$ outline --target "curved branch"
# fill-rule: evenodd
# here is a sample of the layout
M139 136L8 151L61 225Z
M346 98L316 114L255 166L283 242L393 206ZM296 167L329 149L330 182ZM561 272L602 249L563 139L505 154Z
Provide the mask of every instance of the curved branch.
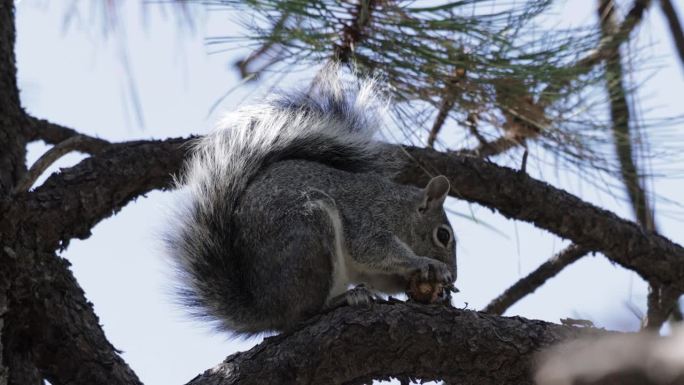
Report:
M20 193L16 196L13 204L8 209L7 220L14 223L14 228L31 227L39 234L44 247L51 250L66 247L71 238L86 239L90 234L91 228L100 221L112 215L132 200L152 190L170 187L172 182L171 174L180 170L186 151L184 146L190 139L169 139L162 141L138 141L115 144L101 153L83 160L75 166L52 175L40 186L30 193Z
M604 36L601 40L598 47L592 52L580 60L577 65L578 68L594 66L604 60L610 58L614 49L618 47L623 43L628 40L631 33L642 20L645 13L651 5L652 0L635 0L630 10L623 21L615 30L612 34Z
M81 135L76 135L59 143L50 149L39 158L17 184L14 189L13 193L15 194L19 192L28 191L30 188L43 173L47 168L60 158L70 152L77 150L82 146L88 142L88 138Z
M424 148L392 146L395 156L411 158L397 177L398 182L423 187L429 179L428 170L432 175L443 174L450 179L454 196L498 210L506 217L529 222L570 240L584 248L601 252L613 261L640 274L644 278L670 287L679 292L684 292L684 249L679 245L658 234L644 230L636 224L586 202L566 192L511 169L495 165L478 159L463 157ZM49 178L44 184L15 204L9 217L18 225L40 228L41 240L47 244L64 246L71 238L85 238L95 224L118 210L131 200L151 190L170 186L172 174L180 170L186 151L187 139L171 139L163 141L141 141L118 144L101 154L84 160L77 165Z
M549 259L528 275L521 279L499 296L490 302L483 310L483 312L500 315L504 313L508 308L543 285L549 279L553 277L566 267L578 260L589 251L573 244L563 250Z
M619 47L613 47L607 54L606 63L604 74L606 91L609 96L610 121L616 154L620 171L620 175L637 222L645 228L651 230L655 230L655 224L651 207L646 190L642 185L640 171L634 160L633 140L633 119L627 98L628 92L625 86L625 72L622 65L622 58ZM615 12L615 3L611 0L599 0L598 15L601 22L602 33L606 36L614 34L617 27Z
M539 101L530 105L536 115L543 117L545 108L551 104L562 94L558 92L580 76L592 70L596 66L612 56L613 52L628 39L631 33L642 20L645 12L650 7L652 0L635 0L621 25L615 27L613 33L605 35L599 42L595 48L571 66L577 69L573 76L558 83L549 85L541 91ZM515 136L505 135L489 143L481 141L477 148L460 150L459 153L466 156L485 157L498 155L524 144L525 139L533 139L546 130L544 126L510 108L505 108L505 103L499 103L503 111L515 125L529 126L533 129L520 130L526 135Z
M540 92L541 97L538 103L542 106L547 106L554 102L560 94L559 91L579 76L584 75L597 65L609 57L612 51L618 47L628 39L630 35L641 22L646 11L650 6L653 0L634 0L633 4L622 23L618 26L615 33L604 37L599 42L597 47L573 65L578 70L573 77L557 84L548 86Z
M28 116L28 121L25 131L28 141L42 140L46 143L56 145L76 136L81 137L78 146L74 149L87 154L96 154L101 152L113 144L105 140L85 135L78 132L70 128L39 118Z
M325 370L307 372L313 376L354 374L353 381L384 375L436 377L466 381L471 377L475 383L487 383L487 378L508 375L520 382L529 381L528 364L533 350L575 333L572 328L535 321L488 316L478 313L423 306L375 304L371 309L347 309L325 315L329 322L320 322L287 336L276 337L268 341L284 341L281 350L272 342L249 352L233 356L218 370L208 374L215 381L217 373L240 366L242 375L270 370L283 375L297 373L292 369L306 364L335 365ZM637 225L519 172L480 160L441 153L430 149L394 146L392 151L413 157L396 179L400 182L423 186L428 180L427 170L448 176L457 196L498 210L507 217L528 221L572 240L581 247L602 252L614 261L638 272L643 276L681 292L684 285L684 249L663 237L643 230ZM35 240L37 249L49 249L65 245L73 237L86 237L93 226L138 196L154 189L170 187L171 174L180 171L189 139L169 139L162 141L140 141L117 144L50 178L33 192L18 194L4 217L3 238ZM336 333L334 338L307 342L299 347L289 346L285 340L295 335L311 338L311 333ZM39 330L45 347L56 346L63 341L59 334L48 331L70 327L55 320L55 329ZM250 364L252 358L268 351L278 355L270 356L283 365L265 367ZM373 353L360 370L352 366L340 368L335 364L341 360L362 364L354 355L363 349ZM399 367L399 362L389 357L410 357L413 367ZM334 351L333 355L304 354L317 349ZM51 280L62 275L59 269L49 268ZM464 349L469 355L453 356L454 349ZM441 357L462 357L463 361L438 360ZM512 352L519 358L509 362L507 354ZM387 341L380 350L377 345L377 340ZM507 369L491 371L493 367ZM429 365L431 372L422 370Z
M312 384L349 384L370 383L370 379L386 379L390 377L409 377L430 380L441 379L464 385L503 384L532 384L533 359L539 350L557 342L587 334L603 333L595 329L581 329L518 317L510 318L434 305L422 305L394 302L390 303L375 303L367 307L344 307L314 318L294 332L270 338L248 351L229 356L224 362L193 379L188 385L273 384L307 383Z
M432 175L443 174L449 178L455 197L479 204L497 210L506 217L529 222L571 241L584 248L601 252L613 261L638 273L648 281L654 280L664 285L672 287L680 293L684 292L684 248L664 237L653 232L645 230L633 222L620 218L613 213L583 201L575 196L511 169L499 166L477 159L451 155L424 148L409 147L404 150L411 159L396 180L402 183L424 186Z

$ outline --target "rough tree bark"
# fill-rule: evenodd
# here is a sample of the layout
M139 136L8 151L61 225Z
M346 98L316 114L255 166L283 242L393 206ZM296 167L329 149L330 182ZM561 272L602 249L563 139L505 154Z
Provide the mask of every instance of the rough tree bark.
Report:
M405 150L419 163L409 162L398 180L423 185L428 177L420 164L435 166L435 170L449 176L459 196L497 209L508 216L533 222L540 226L569 237L579 245L588 244L653 279L681 283L684 261L681 247L656 234L645 232L633 223L586 203L571 195L515 171L475 159L464 158L425 149L410 148ZM35 239L34 249L51 249L63 247L73 238L87 238L90 228L136 197L152 189L168 187L170 180L170 174L178 170L185 155L187 139L171 139L163 141L140 141L117 144L50 178L33 192L18 194L6 209L0 229L11 238ZM89 361L92 346L110 353L118 372L130 374L125 363L119 362L114 350L105 340L90 338L84 346L77 344L68 359L74 362ZM33 279L47 286L54 275L71 276L66 267L48 269L49 263L45 260L29 269ZM53 320L37 334L45 337L45 353L64 342L55 336L60 328L67 327L63 320ZM70 308L84 311L83 319L91 319L88 327L98 330L96 319L82 296L75 295L62 300ZM646 251L657 256L643 261L640 256ZM90 368L89 378L97 378L98 368ZM360 348L354 352L361 357L371 353ZM23 306L38 308L44 305L27 302ZM41 373L50 373L50 367L41 366ZM78 285L75 281L61 280L70 283L71 290ZM110 378L108 383L127 383L123 378L120 382ZM9 235L8 229L22 230ZM63 314L67 320L77 315ZM60 362L57 357L51 357L53 363ZM31 313L38 316L44 309ZM406 336L408 343L414 336ZM401 317L411 317L409 312ZM611 234L604 238L599 234ZM569 207L573 210L560 210Z
M366 307L342 308L314 318L293 332L269 338L249 351L231 355L222 363L190 381L187 385L201 385L262 384L264 379L283 384L355 384L370 383L372 379L388 379L392 377L432 380L441 379L464 385L501 384L532 384L535 354L543 347L584 334L597 334L606 333L595 329L581 329L517 317L505 318L468 310L396 302L392 303L376 303Z
M5 200L18 180L22 177L25 171L25 140L21 129L24 115L19 102L19 95L16 80L16 71L14 49L15 38L14 15L13 1L2 1L0 5L0 199ZM12 288L12 275L8 270L3 268L0 272L0 340L0 360L0 384L11 382L15 380L22 381L27 384L35 383L37 371L30 356L12 352L7 320L10 307L10 295Z
M25 132L30 126L30 120L21 107L16 80L15 55L14 4L13 0L1 0L0 6L0 247L0 367L0 384L40 385L45 377L54 384L89 384L110 383L133 384L140 382L106 339L92 308L68 268L69 263L53 254L57 247L46 244L39 228L24 225L13 217L15 205L23 200L12 192L26 172L25 157L26 140Z
M92 137L80 142L78 149L92 155L75 166L53 175L36 190L11 192L26 173L25 142L40 139L55 145L79 133L26 115L20 106L13 49L15 37L12 0L0 0L0 267L0 384L39 384L46 378L53 384L139 384L139 379L106 339L93 309L70 271L68 262L55 255L74 238L87 239L93 226L150 190L167 188L184 160L189 138L112 144ZM520 318L509 318L441 307L385 303L365 308L342 308L313 319L293 333L273 338L247 352L232 356L217 370L195 381L217 381L218 375L229 373L222 381L244 379L243 383L262 383L265 374L282 375L283 383L292 378L351 383L392 376L452 379L465 383L529 383L533 353L543 346L581 333L579 329ZM516 171L482 161L426 149L395 147L396 155L411 157L397 181L423 186L429 177L427 171L448 175L454 187L453 195L498 210L508 217L530 222L571 240L580 247L603 252L610 259L678 293L684 292L684 249L669 240Z
M410 148L408 152L423 164L430 164L452 179L458 195L500 210L506 215L534 222L542 227L551 228L557 233L566 234L579 244L590 244L607 253L626 259L645 275L666 281L681 279L682 252L680 247L657 235L644 232L637 226L596 207L589 205L566 193L514 171L474 159L460 158L430 150ZM39 234L41 243L47 248L64 247L72 237L87 238L90 228L135 197L152 189L167 187L170 180L169 174L178 170L185 154L185 139L172 139L164 141L149 141L118 144L49 179L33 192L17 196L8 211L7 222L11 223L10 228L29 230L35 235ZM407 168L399 179L421 185L428 177L424 169L413 163L407 163ZM655 268L657 264L643 262L638 257L644 247L659 255L665 267L661 269ZM594 231L604 234L619 229L609 237L595 236ZM525 191L531 203L521 200L520 191ZM574 207L569 212L559 207ZM596 224L586 229L586 222ZM541 207L542 216L534 207ZM363 356L362 351L356 350L357 355Z
M0 3L0 53L0 150L0 195L7 195L16 181L21 177L25 170L24 156L25 152L25 141L21 130L24 115L20 106L18 89L16 83L16 71L14 49L15 36L14 23L14 11L12 2L4 1Z
M622 219L611 212L587 203L568 193L509 168L502 167L477 159L450 155L424 148L412 147L405 150L414 162L408 162L398 177L398 181L419 186L426 185L430 175L442 174L449 177L453 190L452 196L482 205L498 211L506 217L532 223L589 250L600 251L613 261L638 273L647 280L655 278L659 282L684 293L684 249L661 235L643 229L633 222Z

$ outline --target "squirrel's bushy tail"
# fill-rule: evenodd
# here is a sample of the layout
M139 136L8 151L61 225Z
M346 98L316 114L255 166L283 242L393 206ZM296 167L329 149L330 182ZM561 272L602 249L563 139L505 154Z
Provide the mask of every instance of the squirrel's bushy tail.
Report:
M193 314L217 321L220 328L241 332L250 332L250 313L251 293L246 292L240 272L239 257L233 247L234 233L240 230L231 227L232 216L240 197L253 177L269 164L283 159L303 159L321 162L337 168L353 171L370 171L382 166L382 155L377 143L372 138L378 129L380 109L374 80L367 80L355 85L341 81L334 65L318 78L317 85L307 93L296 93L273 96L262 103L241 109L226 116L220 123L216 131L196 141L178 186L189 195L176 214L176 221L166 239L167 249L179 274L180 295L183 303L191 307Z

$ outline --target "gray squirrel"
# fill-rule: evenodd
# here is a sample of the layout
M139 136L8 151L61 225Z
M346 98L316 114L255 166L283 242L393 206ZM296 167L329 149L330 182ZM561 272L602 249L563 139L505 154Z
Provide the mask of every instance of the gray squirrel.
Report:
M178 184L188 196L182 204L166 237L166 246L178 273L179 294L195 315L215 321L219 328L240 334L288 330L305 319L333 306L366 304L373 300L377 292L391 294L405 291L412 277L418 275L422 281L449 285L456 279L456 256L454 235L442 205L451 187L445 176L433 177L424 189L398 184L390 180L398 164L388 153L389 146L373 139L379 127L377 83L371 78L352 84L341 80L335 69L329 69L308 92L273 95L260 104L240 109L224 118L215 132L197 140Z

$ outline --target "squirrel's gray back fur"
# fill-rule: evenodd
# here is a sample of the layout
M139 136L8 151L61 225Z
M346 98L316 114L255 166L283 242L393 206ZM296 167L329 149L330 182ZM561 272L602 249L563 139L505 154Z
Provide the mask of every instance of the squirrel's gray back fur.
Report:
M313 94L300 92L272 96L262 103L243 108L224 117L214 132L196 141L192 156L186 165L179 187L188 189L190 200L178 211L175 231L167 234L167 247L180 274L180 294L184 303L194 308L196 315L206 316L222 323L235 316L234 312L247 300L239 270L233 263L237 261L229 254L234 251L235 231L231 218L241 196L252 178L268 165L286 159L304 159L321 162L336 168L354 171L382 170L382 158L378 144L372 138L378 129L378 122L375 116L378 98L372 81L366 81L356 90L346 89L331 69L321 80ZM227 329L235 329L236 325L228 324Z
M282 330L321 310L332 296L345 291L348 284L371 281L384 290L401 290L406 281L385 265L387 258L376 250L391 251L382 242L400 243L399 255L410 247L417 253L442 260L455 275L455 257L450 250L443 252L427 244L435 226L449 226L439 201L439 210L422 215L411 224L405 224L424 195L423 190L392 183L385 175L396 166L385 159L383 145L372 139L378 128L378 104L372 80L351 88L340 80L333 68L310 92L279 95L226 116L216 131L197 141L179 184L190 195L177 214L177 222L165 240L179 275L181 299L198 315L218 322L220 328L241 333L256 333L268 330ZM407 270L428 267L405 263L398 268ZM380 279L373 268L383 271Z

